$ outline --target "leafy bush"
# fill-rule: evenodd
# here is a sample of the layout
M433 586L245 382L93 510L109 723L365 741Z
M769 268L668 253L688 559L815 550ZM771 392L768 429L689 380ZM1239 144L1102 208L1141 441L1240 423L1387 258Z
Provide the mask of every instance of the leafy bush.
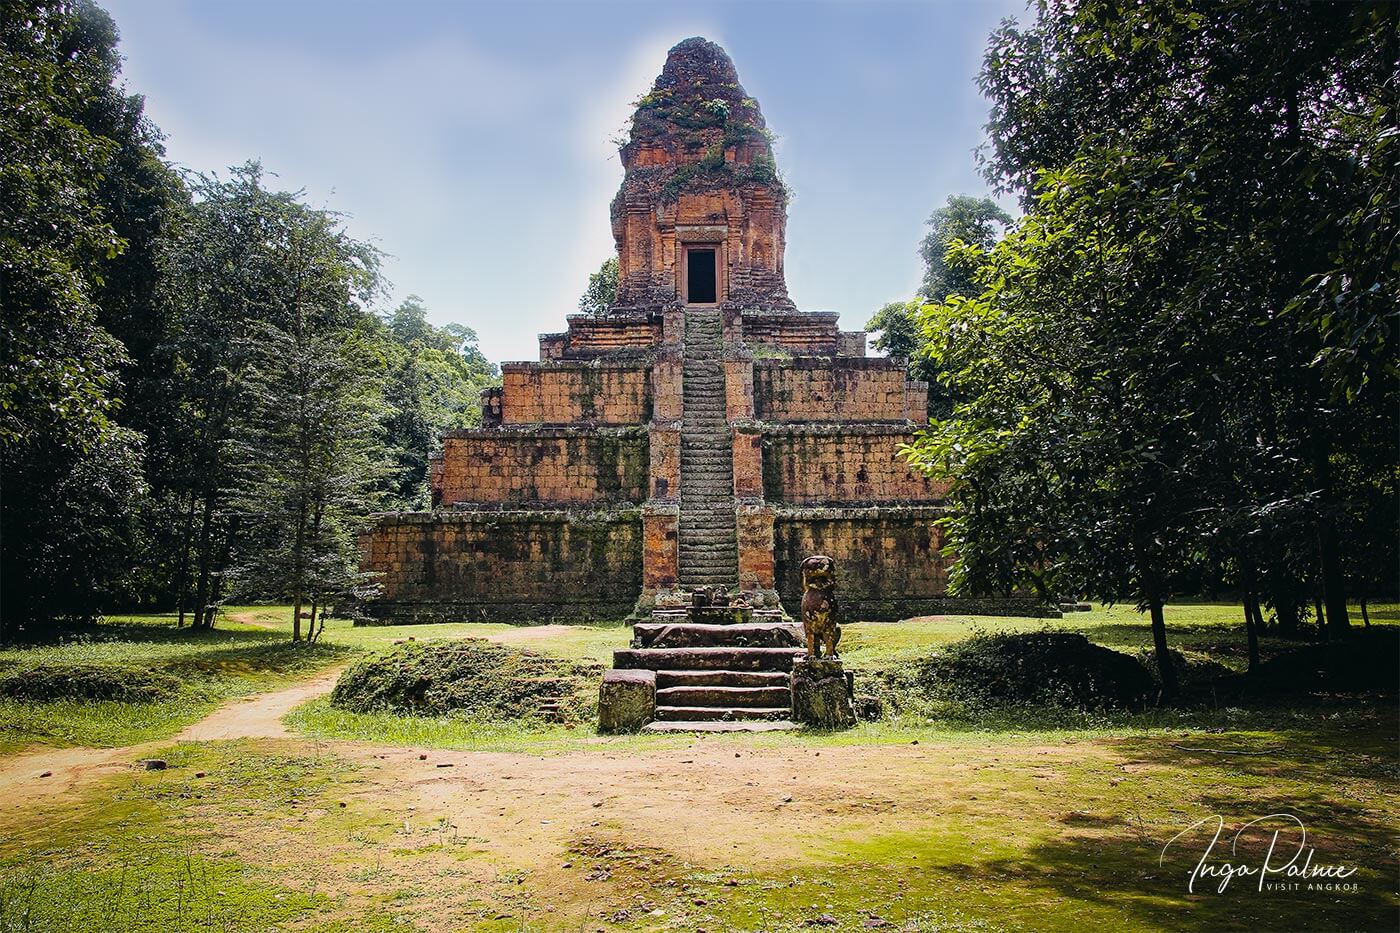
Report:
M331 705L356 713L389 712L423 715L456 714L476 719L515 719L543 717L572 721L592 717L601 665L596 662L571 662L474 638L457 641L425 644L409 643L396 646L389 652L357 662L342 675L331 695Z
M17 669L0 674L0 697L28 700L110 700L126 702L148 702L166 698L177 693L181 680L168 673L147 668L82 663L50 664Z
M1085 708L1126 707L1142 703L1155 690L1150 672L1132 656L1093 644L1080 633L1048 632L978 635L954 644L940 653L882 672L882 678L897 704L899 695L953 700L991 706L1024 703Z

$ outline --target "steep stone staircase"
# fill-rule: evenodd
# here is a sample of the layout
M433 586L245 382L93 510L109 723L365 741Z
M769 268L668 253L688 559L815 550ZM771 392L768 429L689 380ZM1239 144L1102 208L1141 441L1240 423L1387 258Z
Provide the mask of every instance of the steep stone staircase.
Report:
M656 711L648 731L710 731L791 729L789 677L794 658L804 655L801 626L784 620L780 610L707 608L655 608L651 621L635 623L632 647L613 654L616 669L648 669L656 672ZM720 311L686 309L680 466L679 584L683 590L718 586L731 591L738 586L738 568L731 435L727 420Z
M680 460L679 578L682 587L721 585L732 588L739 582L733 485L732 440L726 416L726 402L722 350L722 318L719 310L685 310L685 341L683 371L683 408Z

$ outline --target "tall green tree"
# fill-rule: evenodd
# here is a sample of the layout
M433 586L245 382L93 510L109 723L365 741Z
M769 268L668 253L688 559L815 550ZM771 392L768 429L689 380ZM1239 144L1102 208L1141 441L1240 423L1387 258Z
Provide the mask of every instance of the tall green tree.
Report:
M935 210L927 221L928 231L920 245L920 254L926 271L918 295L925 300L940 302L953 295L969 295L979 290L975 281L978 252L951 250L956 243L963 243L980 247L982 251L990 250L1011 224L1012 218L991 199L951 194L945 205Z
M145 485L141 473L142 435L121 425L121 370L129 358L121 342L104 329L98 298L129 297L140 289L120 287L129 267L148 261L144 253L121 264L130 242L112 223L132 216L114 209L114 190L132 179L124 162L150 164L157 154L139 129L140 101L123 95L116 86L118 63L111 20L88 3L43 3L0 6L0 309L0 520L5 532L0 538L0 624L39 622L58 616L90 617L120 572L132 538L131 512Z
M964 395L952 417L915 446L914 457L955 477L953 534L962 585L1037 580L1110 598L1136 598L1144 607L1185 588L1211 564L1234 573L1242 589L1270 589L1278 606L1297 602L1287 577L1316 566L1331 632L1346 630L1345 572L1350 554L1365 562L1376 541L1340 534L1366 487L1393 503L1395 448L1394 326L1397 262L1395 238L1372 233L1389 214L1376 200L1391 188L1373 168L1394 157L1386 130L1394 118L1396 7L1375 4L1276 6L1231 1L1205 7L1167 0L1132 7L1087 0L1043 5L1032 26L1005 25L992 36L981 83L993 103L985 170L992 181L1020 195L1028 214L1017 231L989 252L972 249L981 294L933 306L927 314L939 357ZM1338 332L1322 309L1319 289L1354 317Z
M920 316L923 305L930 301L940 302L955 294L975 294L980 288L975 284L976 264L981 252L955 250L959 244L975 245L982 251L990 249L1011 223L1011 218L992 199L950 194L946 204L933 212L927 222L928 232L920 244L919 252L924 264L924 277L916 299L884 305L866 324L866 329L876 335L871 345L890 356L907 359L910 378L929 383L928 412L931 416L946 416L951 409L952 399L939 376L938 364L931 353Z
M579 301L579 311L597 315L605 314L615 301L619 282L619 265L617 257L613 256L604 261L597 272L590 274L585 290Z
M382 378L375 368L371 328L315 320L325 309L305 302L286 325L266 324L247 378L255 417L244 423L242 461L234 506L247 524L235 568L233 591L260 597L274 597L292 602L292 640L302 639L302 619L308 620L305 638L313 641L318 634L317 623L328 604L351 602L370 592L374 582L359 571L356 535L377 503L377 486L389 465L379 418L383 408Z
M168 341L159 349L179 404L172 413L182 444L171 467L172 485L180 489L184 520L177 571L180 615L191 605L197 625L211 625L214 608L228 594L223 579L245 536L258 519L236 504L251 466L246 458L261 448L246 443L250 419L273 429L256 404L255 373L267 384L267 343L279 343L287 333L310 339L325 333L340 333L359 326L367 314L365 305L378 288L378 253L346 236L333 215L307 206L299 193L268 190L257 162L232 169L227 179L200 175L193 186L195 202L179 236L163 254L162 299L171 306L173 323ZM304 358L312 351L297 343L297 353Z
M429 456L439 448L444 431L474 427L480 424L480 392L485 388L498 383L498 369L481 354L475 332L465 325L451 324L438 328L427 321L427 310L420 297L411 294L386 318L382 352L386 373L386 438L397 466L388 479L386 506L395 508L419 509L431 506L426 480Z

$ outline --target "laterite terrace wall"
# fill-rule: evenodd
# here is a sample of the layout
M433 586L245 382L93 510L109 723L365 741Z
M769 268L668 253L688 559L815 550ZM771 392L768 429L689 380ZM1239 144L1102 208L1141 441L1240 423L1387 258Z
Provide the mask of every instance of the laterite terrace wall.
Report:
M477 620L577 622L625 618L641 595L641 509L623 509L593 513L559 510L479 512L387 513L360 539L367 563L381 573L382 596L369 607L369 615L386 623Z

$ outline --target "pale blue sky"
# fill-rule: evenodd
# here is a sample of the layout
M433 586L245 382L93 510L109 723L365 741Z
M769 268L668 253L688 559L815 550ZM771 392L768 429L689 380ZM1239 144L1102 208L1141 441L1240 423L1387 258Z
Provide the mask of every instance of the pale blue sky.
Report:
M810 3L784 2L455 3L439 2L163 2L159 0L104 0L121 31L128 87L147 96L147 112L166 133L170 159L205 172L259 157L284 188L305 188L315 204L348 213L350 231L387 251L394 299L419 293L437 323L462 322L477 329L484 353L494 360L535 359L537 333L562 330L590 273L613 251L607 209L622 175L611 139L625 125L632 101L648 89L672 44L696 34L723 44L776 134L778 164L796 195L788 217L787 275L791 294L802 310L838 310L847 329L859 327L882 303L911 295L921 276L916 250L925 217L951 193L983 193L971 151L982 141L987 107L973 83L987 36L1003 16L1024 16L1020 0Z

